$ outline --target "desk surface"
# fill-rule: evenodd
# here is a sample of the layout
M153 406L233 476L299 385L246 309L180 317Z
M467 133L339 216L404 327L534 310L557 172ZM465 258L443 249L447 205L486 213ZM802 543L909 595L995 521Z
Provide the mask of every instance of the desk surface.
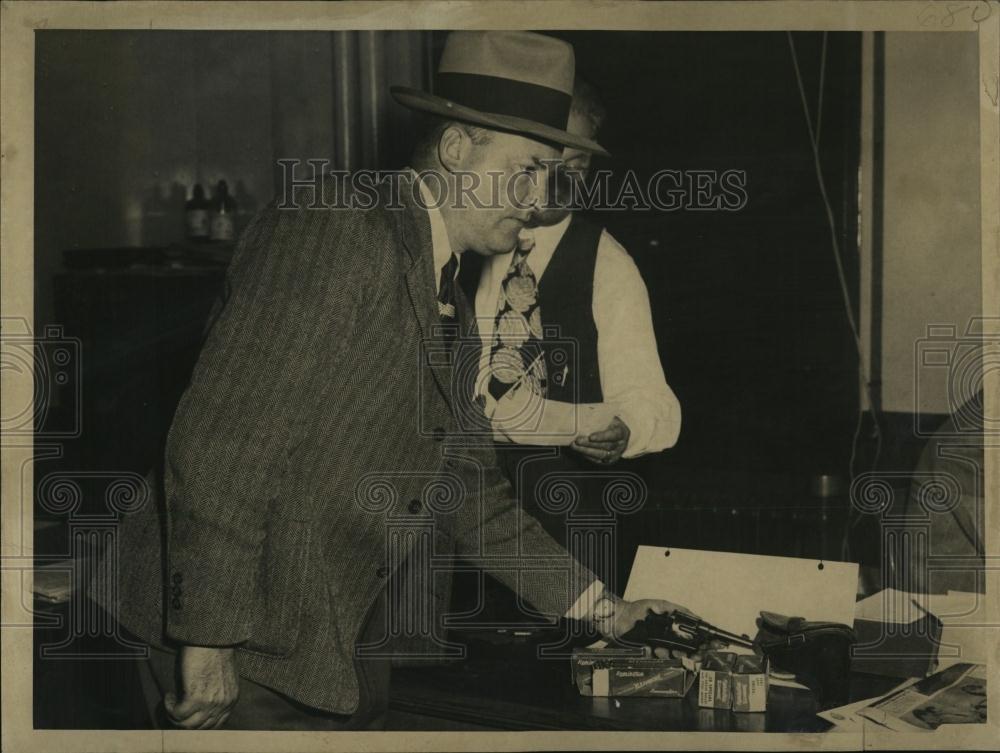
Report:
M569 658L537 660L535 644L512 644L474 650L466 661L393 669L388 730L516 730L787 731L820 732L831 726L815 715L818 707L811 693L799 689L771 686L767 713L743 714L697 707L696 687L683 699L643 698L597 698L580 696L572 680ZM132 661L93 662L93 656L108 654L110 637L93 636L74 640L71 653L80 655L44 661L34 661L34 725L40 729L143 729L149 727ZM67 604L36 603L35 651L43 645L70 647L66 645ZM898 679L852 675L851 700L873 697L898 685Z
M779 732L822 732L832 727L817 715L818 705L809 691L771 685L766 713L739 713L698 707L696 686L682 699L625 697L621 698L581 697L572 681L568 659L538 660L532 647L514 645L496 648L487 656L475 656L464 662L393 669L391 711L422 719L422 729L450 729L456 725L486 729L509 730L638 730ZM898 680L857 675L852 678L852 699L870 698L898 684Z

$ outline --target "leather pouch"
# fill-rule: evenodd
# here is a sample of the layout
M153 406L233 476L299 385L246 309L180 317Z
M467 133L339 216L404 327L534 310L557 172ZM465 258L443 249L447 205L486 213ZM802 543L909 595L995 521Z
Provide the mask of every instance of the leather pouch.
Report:
M755 650L768 658L773 669L795 674L797 680L814 691L821 710L848 703L850 686L850 648L857 639L852 628L840 623L808 621L800 617L791 617L769 612L761 612L757 621L758 632L754 640Z

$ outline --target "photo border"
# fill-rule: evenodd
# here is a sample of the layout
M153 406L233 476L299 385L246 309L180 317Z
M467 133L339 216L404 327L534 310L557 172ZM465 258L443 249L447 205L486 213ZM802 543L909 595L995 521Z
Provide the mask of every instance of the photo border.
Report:
M33 322L34 74L34 31L39 29L260 30L486 29L694 31L852 31L977 32L979 41L982 283L983 317L1000 317L1000 220L988 210L1000 206L1000 109L1000 5L996 1L944 2L908 1L708 2L507 2L268 2L3 2L0 65L0 314ZM32 630L11 627L0 632L2 655L2 748L11 751L122 751L543 750L601 749L616 750L692 749L853 750L876 748L994 749L1000 732L1000 692L991 693L987 725L947 729L945 736L888 732L872 726L861 733L563 732L296 732L94 731L32 730ZM2 447L2 558L12 562L30 560L31 547L20 534L32 531L30 488L32 446ZM988 446L985 454L987 554L997 555L1000 448ZM30 571L0 569L3 615L23 611L22 590L30 587ZM31 403L30 382L2 373L2 400L19 404ZM985 415L1000 415L1000 371L984 373ZM991 687L1000 689L1000 653L995 653L988 667ZM989 623L1000 626L1000 599L987 599ZM999 593L1000 571L986 570L987 594ZM954 13L957 6L991 12L977 23L970 12Z

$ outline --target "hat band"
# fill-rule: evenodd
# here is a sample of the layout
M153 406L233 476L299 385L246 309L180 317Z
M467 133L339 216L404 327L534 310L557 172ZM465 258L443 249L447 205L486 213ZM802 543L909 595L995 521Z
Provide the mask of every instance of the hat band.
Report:
M552 88L506 78L480 74L447 72L438 74L436 78L437 89L436 94L461 105L485 112L531 120L559 130L566 130L572 99L571 95Z

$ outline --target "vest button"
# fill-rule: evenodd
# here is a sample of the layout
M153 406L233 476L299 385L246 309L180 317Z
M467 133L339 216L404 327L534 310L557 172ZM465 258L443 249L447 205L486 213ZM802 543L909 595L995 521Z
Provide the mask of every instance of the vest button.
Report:
M435 427L432 431L432 439L437 442L443 441L445 437L445 430L441 427Z
M414 499L409 502L408 509L411 514L416 514L420 512L422 505L419 499Z
M181 602L179 598L175 597L172 600L171 605L174 609L179 610L181 609Z

